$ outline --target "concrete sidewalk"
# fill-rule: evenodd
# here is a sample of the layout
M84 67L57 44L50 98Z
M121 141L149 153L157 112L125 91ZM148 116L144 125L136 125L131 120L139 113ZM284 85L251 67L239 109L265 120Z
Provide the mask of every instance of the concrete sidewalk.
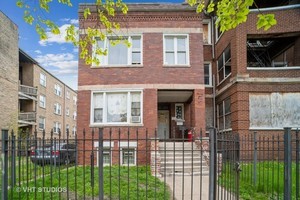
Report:
M169 187L171 192L171 197L174 194L176 200L192 200L190 199L199 200L208 200L209 196L209 176L207 175L203 175L201 176L200 174L194 175L188 175L177 174L173 175L168 175L165 177L161 177L160 180L166 182Z

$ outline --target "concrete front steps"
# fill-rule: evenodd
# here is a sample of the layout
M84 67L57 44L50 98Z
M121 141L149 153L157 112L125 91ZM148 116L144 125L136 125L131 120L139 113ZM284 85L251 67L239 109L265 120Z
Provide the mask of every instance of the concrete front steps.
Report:
M170 174L179 174L190 175L192 174L207 175L209 174L209 170L202 154L203 153L196 147L195 143L189 142L159 142L159 151L161 162L161 167L160 172L167 175Z

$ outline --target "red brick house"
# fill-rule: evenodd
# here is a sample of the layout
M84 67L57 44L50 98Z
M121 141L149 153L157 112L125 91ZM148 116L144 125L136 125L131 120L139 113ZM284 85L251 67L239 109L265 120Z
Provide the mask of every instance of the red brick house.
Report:
M213 24L216 17L197 14L194 9L185 4L129 4L129 13L125 16L116 16L115 20L121 23L121 27L126 27L117 32L132 43L132 47L128 48L123 45L111 46L109 40L115 39L108 36L105 41L96 44L108 48L108 55L100 58L102 66L87 66L83 60L79 60L78 107L78 138L83 137L82 130L94 127L119 127L125 130L132 127L150 131L139 131L139 137L169 139L182 137L176 122L184 119L184 125L188 128L194 128L197 133L202 129L204 134L208 127L216 127L220 130L234 131L243 134L253 131L278 133L284 126L300 127L300 6L298 2L280 1L269 3L262 1L256 1L261 13L274 13L278 22L277 25L266 31L256 29L256 25L258 10L252 9L246 23L239 25L236 29L220 34ZM96 6L89 4L81 4L79 9L80 27L93 26L96 22L96 17L92 15L86 21L83 16L82 10L88 6L93 13ZM110 143L106 141L104 146L117 149L128 146L134 149L138 146L143 149L147 143L141 142L123 143L117 140ZM124 139L137 137L133 134L119 134L115 130L112 134L114 138ZM147 162L144 155L139 155L137 159L140 163ZM112 162L117 163L120 156L117 151L113 157ZM84 138L91 138L91 134L86 134ZM110 133L105 133L104 137L108 138Z
M97 45L108 48L108 55L99 58L102 66L87 66L84 60L79 60L78 101L78 136L84 129L88 130L92 127L119 127L126 129L131 127L149 130L147 137L151 138L155 137L155 129L157 129L157 137L161 139L177 138L182 136L176 121L183 120L185 126L196 130L205 129L205 93L203 59L203 38L202 17L192 8L187 5L179 4L129 4L129 11L127 15L117 16L114 19L120 22L122 28L118 33L131 42L132 46L128 48L122 44L114 46L110 45L110 41L115 37L107 36L104 42L99 41ZM85 21L82 11L87 5L94 14L96 7L90 4L82 4L79 9L80 27L93 26L96 22L96 17L92 15ZM145 139L145 131L138 136ZM88 133L85 138L92 137ZM127 137L125 133L119 137ZM119 145L115 143L116 149Z

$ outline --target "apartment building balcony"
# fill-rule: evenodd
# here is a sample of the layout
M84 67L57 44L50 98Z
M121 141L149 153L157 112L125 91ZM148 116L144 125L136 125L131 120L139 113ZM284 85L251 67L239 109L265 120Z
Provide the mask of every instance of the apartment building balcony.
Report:
M27 126L32 125L36 125L36 112L20 112L18 118L19 127Z
M19 87L19 99L30 100L38 101L37 100L37 88L29 86L23 85L20 84Z

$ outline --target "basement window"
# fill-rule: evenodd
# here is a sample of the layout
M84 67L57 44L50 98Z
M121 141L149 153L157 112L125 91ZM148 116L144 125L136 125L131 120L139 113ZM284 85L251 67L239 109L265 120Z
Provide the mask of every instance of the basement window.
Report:
M285 37L281 38L249 38L247 41L247 68L278 68L296 66L300 64L296 63L297 57L294 52L295 46L296 37Z

